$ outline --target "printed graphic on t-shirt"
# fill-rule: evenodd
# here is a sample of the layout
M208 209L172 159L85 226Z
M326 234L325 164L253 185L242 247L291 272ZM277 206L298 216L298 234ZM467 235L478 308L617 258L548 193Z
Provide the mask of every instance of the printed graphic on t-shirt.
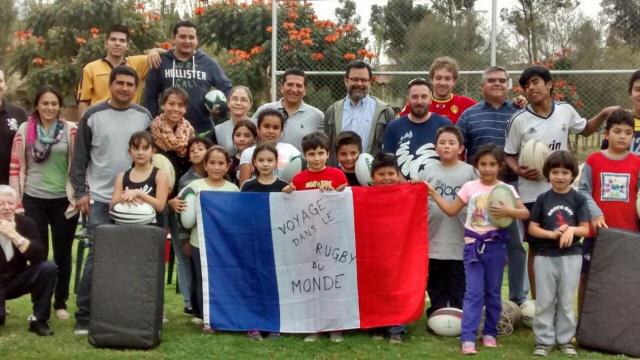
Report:
M411 141L413 137L413 133L410 131L400 136L400 143L398 148L396 151L396 157L402 173L406 177L413 179L426 179L425 169L432 165L439 163L439 158L435 150L435 145L432 143L427 143L421 146L416 150L415 155L411 153Z
M547 217L550 219L553 219L554 223L555 223L553 228L556 229L561 226L566 224L569 225L571 224L565 220L569 217L573 218L575 212L570 208L566 206L562 205L552 207L547 213Z
M148 185L147 183L140 188L138 188L138 189L147 194L149 194L153 191L153 187ZM125 191L130 190L131 190L127 185L125 188Z
M17 131L18 129L18 122L16 118L8 118L7 121L7 126L10 131Z
M313 180L305 183L305 188L310 189L316 189L323 188L321 187L327 188L332 186L332 181L330 180Z
M473 210L471 218L471 226L475 229L484 229L489 222L488 211L488 201L489 193L479 195L473 198L474 203Z
M442 181L436 178L435 182L434 187L436 191L440 194L440 196L450 201L455 199L456 197L457 192L461 189L461 185L455 186L453 186L449 185Z
M628 174L603 172L601 175L601 201L621 201L625 202L629 200L629 189L630 175Z

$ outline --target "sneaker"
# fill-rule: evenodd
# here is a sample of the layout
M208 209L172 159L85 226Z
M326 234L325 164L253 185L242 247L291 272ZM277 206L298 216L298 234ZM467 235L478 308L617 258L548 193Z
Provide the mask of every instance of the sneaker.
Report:
M484 347L488 347L493 348L497 347L497 342L495 337L490 335L484 335L482 338L482 343Z
M535 356L545 357L548 356L552 348L552 346L540 344L537 344L535 347L533 354Z
M473 355L477 354L477 352L475 342L470 341L466 341L461 343L461 351L462 355Z
M402 335L398 334L392 334L394 335L390 335L389 339L389 343L392 344L400 344L403 342Z
M278 332L272 332L267 335L267 340L276 340L280 338L281 334Z
M252 330L247 332L247 335L250 340L257 341L262 341L263 339L261 335L260 331L256 330Z
M56 317L61 320L67 320L70 318L70 314L68 313L66 309L56 309L55 312Z
M304 342L314 342L318 340L319 338L319 333L313 333L308 335L304 338Z
M566 356L570 357L574 357L578 355L576 350L574 346L571 343L567 343L567 344L558 345L559 350Z
M194 315L194 311L193 308L188 307L184 307L183 312L184 315L188 316L192 316Z
M80 336L84 336L88 335L88 326L80 324L81 323L76 323L74 330L74 335Z
M203 324L203 319L197 317L193 317L190 321L191 321L191 323L195 325L199 325Z
M52 336L53 332L50 328L47 322L45 321L34 320L29 322L29 331L35 333L39 336Z
M341 331L335 331L330 333L330 341L335 343L339 343L344 341L344 338Z
M215 329L211 328L211 326L207 324L204 324L202 327L202 331L206 334L215 334Z

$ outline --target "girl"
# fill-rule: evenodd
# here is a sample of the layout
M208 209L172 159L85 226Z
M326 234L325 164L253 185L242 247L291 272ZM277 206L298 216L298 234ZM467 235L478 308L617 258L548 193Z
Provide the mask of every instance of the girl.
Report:
M133 167L125 172L119 174L115 181L114 190L110 204L110 209L118 203L130 202L137 203L146 203L152 206L157 214L156 225L163 226L162 213L165 207L169 190L169 181L166 174L151 164L151 159L154 152L153 139L150 133L144 131L140 131L133 134L130 138L128 152L133 160Z
M228 171L230 166L231 160L227 151L222 146L214 145L206 153L204 157L204 169L207 173L207 177L193 181L187 187L191 188L196 194L203 190L216 191L239 191L239 188L234 184L224 179L224 177ZM195 317L202 319L202 305L203 301L202 284L202 275L199 246L198 229L200 225L196 222L195 226L191 230L190 241L191 255L195 270L195 296L198 312ZM208 323L208 319L205 319L205 323L203 326L203 331L208 332L214 332Z
M282 189L288 185L287 182L277 177L274 173L275 167L277 162L278 154L277 150L273 144L268 143L264 143L257 146L252 157L252 164L255 170L257 177L246 182L242 186L241 191L246 192L282 192ZM262 336L259 330L253 330L248 332L248 336L251 340L262 341ZM275 338L279 336L279 333L269 333L268 338Z
M51 231L54 261L58 267L54 301L55 316L63 320L70 318L65 306L68 298L71 272L72 245L78 218L69 179L69 173L76 132L76 125L61 118L60 114L63 103L62 95L54 87L46 85L37 90L34 102L35 110L27 122L21 124L13 140L10 167L10 184L23 202L18 207L24 207L25 215L33 219L38 225L38 232L46 239L51 225ZM45 242L47 255L49 241Z
M197 313L197 309L194 309L194 303L192 297L193 275L195 271L192 269L191 256L191 249L188 241L190 234L178 224L177 217L170 221L175 221L175 226L171 234L173 247L176 259L176 269L180 291L183 297L184 303L183 313L186 315L193 315ZM180 178L176 187L178 192L182 191L188 184L195 180L200 179L206 176L204 168L204 156L209 148L214 145L209 138L203 137L193 137L188 141L187 149L189 161L192 165ZM168 201L169 208L177 214L181 213L186 207L186 202L177 196ZM191 320L197 323L203 321L195 317Z
M223 122L215 127L215 134L219 144L225 148L229 153L234 154L235 152L233 140L232 142L233 133L238 122L244 120L249 120L249 110L251 109L253 102L252 94L248 87L244 86L235 86L230 93L227 102L229 110L229 120Z
M278 159L275 172L277 176L285 167L289 163L290 159L301 154L293 145L285 143L279 142L284 124L284 117L282 113L275 109L267 109L259 112L257 123L258 144L265 142L275 144L278 154ZM248 148L242 152L240 160L240 169L239 182L241 184L250 179L253 171L252 161L251 160L256 146Z
M463 301L463 312L461 342L461 350L464 355L476 353L475 339L484 304L486 311L486 319L483 332L482 342L485 347L496 347L497 325L501 311L501 291L503 271L506 259L507 230L497 228L489 222L489 213L495 217L511 217L524 220L530 215L520 200L514 188L505 184L497 179L498 174L504 165L504 154L499 147L491 144L480 147L473 158L473 163L479 174L479 179L466 182L458 192L454 201L449 203L442 198L434 187L427 183L430 195L443 212L453 217L467 205L467 214L464 232L464 247L463 258L466 280L466 288ZM504 204L488 204L488 196L492 189L500 183L510 187L516 200L516 209Z
M239 120L234 126L232 134L232 138L235 154L232 158L232 164L228 174L231 181L237 185L239 176L240 157L243 151L251 146L255 145L257 137L257 130L255 125L249 120Z

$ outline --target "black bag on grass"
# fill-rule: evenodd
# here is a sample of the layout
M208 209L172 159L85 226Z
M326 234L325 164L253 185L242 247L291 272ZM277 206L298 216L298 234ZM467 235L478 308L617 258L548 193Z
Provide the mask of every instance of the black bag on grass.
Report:
M159 227L148 225L104 225L96 228L94 247L94 259L92 283L91 312L89 331L89 343L99 347L136 348L146 349L156 347L160 341L163 312L165 239L165 230Z

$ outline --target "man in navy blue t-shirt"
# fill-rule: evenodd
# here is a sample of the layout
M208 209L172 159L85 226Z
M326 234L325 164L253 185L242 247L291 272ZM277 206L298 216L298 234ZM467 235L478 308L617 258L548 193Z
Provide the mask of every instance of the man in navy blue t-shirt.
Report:
M427 179L423 174L430 165L438 163L439 159L435 151L435 138L437 130L443 126L452 125L452 122L447 118L428 111L432 98L433 87L430 81L426 79L418 78L410 81L408 85L407 100L410 105L411 113L390 122L385 133L383 145L383 151L395 155L403 176L408 179Z

